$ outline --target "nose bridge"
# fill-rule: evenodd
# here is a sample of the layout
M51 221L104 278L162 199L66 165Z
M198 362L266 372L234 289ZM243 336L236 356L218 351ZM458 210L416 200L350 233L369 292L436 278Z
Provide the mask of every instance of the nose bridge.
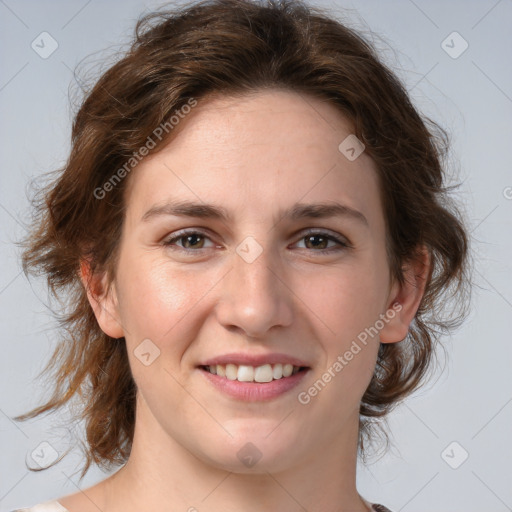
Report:
M281 326L290 325L292 316L291 305L288 288L284 285L285 276L279 275L282 268L275 251L265 247L252 237L247 237L237 246L232 259L232 269L226 277L221 304L218 313L219 321L225 326L235 326L243 330L248 336L255 337L264 336L266 331L275 326Z

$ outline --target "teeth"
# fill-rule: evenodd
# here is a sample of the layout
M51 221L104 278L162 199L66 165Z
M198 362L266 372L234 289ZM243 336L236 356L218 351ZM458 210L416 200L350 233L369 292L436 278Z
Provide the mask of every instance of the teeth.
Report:
M291 364L285 364L283 367L283 377L288 377L292 375L293 369L293 365Z
M293 375L299 371L299 367L295 367L291 364L282 364L278 363L273 365L267 364L256 367L245 365L238 366L234 364L206 366L206 368L210 373L215 374L221 377L225 377L230 380L237 380L241 382L253 382L264 383L269 382Z
M237 373L238 369L237 369L236 365L232 364L227 364L226 367L226 377L230 380L236 380L237 378Z
M271 364L267 364L262 366L257 367L254 371L254 380L261 383L264 382L271 382L273 379L273 370Z
M237 376L237 380L240 381L245 382L249 382L254 381L255 369L251 366L240 365L238 368Z
M282 364L275 364L273 368L273 377L274 379L278 379L282 378L283 374L283 368Z

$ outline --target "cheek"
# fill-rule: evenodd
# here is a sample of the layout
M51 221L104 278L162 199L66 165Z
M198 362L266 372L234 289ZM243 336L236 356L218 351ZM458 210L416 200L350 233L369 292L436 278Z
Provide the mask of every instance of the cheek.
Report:
M360 331L374 324L379 315L382 311L380 310L384 287L384 283L379 273L374 271L371 265L356 264L345 265L321 274L312 275L302 281L307 283L306 289L302 284L303 291L300 295L310 312L315 314L326 327L326 329L335 344L342 343L358 335Z
M180 271L168 261L158 261L151 255L146 254L131 258L126 257L119 265L118 277L120 293L118 297L120 314L123 325L131 370L138 387L148 401L158 400L152 407L157 407L160 400L167 400L157 389L165 390L165 396L181 396L181 389L176 380L181 370L180 362L191 341L197 334L196 330L199 323L197 305L211 286L206 276Z
M307 281L308 285L304 295L308 310L309 317L313 319L312 312L319 318L323 335L318 335L325 357L325 378L332 393L343 393L346 400L355 401L347 406L356 407L374 372L380 340L376 324L382 311L381 306L385 283L381 267L369 264L346 266L321 277L313 277ZM349 400L346 395L346 389L351 389L353 394Z
M197 273L185 272L181 271L167 261L150 257L142 257L132 259L126 258L119 267L118 278L120 291L119 298L120 314L132 345L142 339L149 338L158 346L162 346L169 337L175 339L180 337L175 334L180 331L182 320L187 317L207 291L209 282L208 278L199 279Z
M309 402L325 435L337 435L343 427L345 420L353 414L358 414L361 399L370 382L375 370L378 351L380 345L378 335L372 338L369 333L380 313L376 299L375 284L372 276L353 273L338 273L337 282L315 296L316 304L310 308L320 312L321 323L329 327L321 330L325 334L317 340L322 346L324 360L309 388L301 389L305 393L300 396L301 403ZM328 426L324 425L326 414L332 419Z

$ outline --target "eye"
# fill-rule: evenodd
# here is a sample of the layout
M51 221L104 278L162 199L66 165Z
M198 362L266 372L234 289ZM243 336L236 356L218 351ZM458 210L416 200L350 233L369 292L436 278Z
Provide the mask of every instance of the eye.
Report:
M351 247L350 243L344 238L322 231L312 230L303 234L299 241L305 241L305 249L310 249L314 252L322 254L343 250ZM214 242L209 246L205 246L205 240L211 241L210 237L204 232L197 230L183 230L163 242L164 246L174 249L176 248L186 253L198 252L204 249L215 247ZM329 247L329 241L333 244Z
M304 240L307 249L310 248L316 249L312 252L322 253L330 253L336 251L347 249L351 247L350 243L346 239L321 231L309 231L301 237L300 241ZM333 242L335 246L327 247L328 242Z
M179 249L186 251L191 249L196 251L202 249L209 247L204 247L204 241L210 238L204 233L200 231L191 231L183 231L179 232L173 237L163 242L163 246L174 246L175 242L179 242L183 241L182 247L178 245ZM210 247L214 246L213 243Z

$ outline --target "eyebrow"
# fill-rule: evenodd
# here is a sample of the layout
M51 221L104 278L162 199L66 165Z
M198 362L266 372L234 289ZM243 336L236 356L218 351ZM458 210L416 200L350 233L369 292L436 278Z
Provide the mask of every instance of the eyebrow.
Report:
M231 221L233 217L225 208L212 204L202 203L198 203L186 200L181 200L153 206L143 214L141 221L146 222L153 218L161 216L174 216L216 219L225 222ZM344 217L356 220L368 227L369 223L365 216L360 211L334 201L329 202L315 203L310 204L300 203L294 204L291 208L280 212L280 218L294 221L311 218L319 218Z

